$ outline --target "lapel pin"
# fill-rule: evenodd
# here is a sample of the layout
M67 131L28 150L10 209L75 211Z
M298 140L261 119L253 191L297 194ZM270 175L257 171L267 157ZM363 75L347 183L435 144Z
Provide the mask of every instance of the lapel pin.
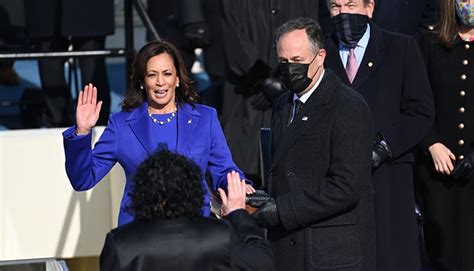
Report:
M190 124L192 123L192 119L189 119L187 123Z
M307 121L308 119L307 115L306 117L305 115L303 118L302 116L302 121Z
M368 67L373 67L374 63L373 65L373 62L369 61L371 62L368 62Z

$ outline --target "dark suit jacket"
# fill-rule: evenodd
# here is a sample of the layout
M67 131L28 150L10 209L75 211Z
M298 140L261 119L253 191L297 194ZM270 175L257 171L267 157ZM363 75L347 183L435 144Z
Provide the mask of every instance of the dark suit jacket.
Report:
M263 232L258 226L252 217L244 210L237 210L228 215L229 223L217 219L198 217L189 219L184 217L173 219L156 219L149 221L136 221L108 232L100 258L100 270L105 271L117 271L122 270L132 271L167 270L171 271L206 270L274 270L272 255L269 244L264 238Z
M434 115L433 99L422 57L415 40L411 37L382 30L374 24L371 24L370 39L356 76L351 85L348 80L339 53L339 46L334 36L326 41L326 65L334 70L341 80L359 92L366 100L371 109L375 125L375 131L381 133L387 140L393 155L393 159L376 170L373 174L373 180L375 191L375 207L376 215L378 270L390 271L395 270L418 270L420 262L418 248L416 223L414 209L413 173L412 168L414 160L412 152L413 148L423 137L431 127Z
M292 104L292 95L288 92L282 95L275 104L272 117L273 159L270 172L269 191L275 197L282 226L268 231L268 238L272 241L276 260L276 265L279 270L343 270L375 270L375 247L373 201L370 166L373 124L369 108L361 96L341 82L332 71L327 69L321 83L305 104L291 124L287 127Z

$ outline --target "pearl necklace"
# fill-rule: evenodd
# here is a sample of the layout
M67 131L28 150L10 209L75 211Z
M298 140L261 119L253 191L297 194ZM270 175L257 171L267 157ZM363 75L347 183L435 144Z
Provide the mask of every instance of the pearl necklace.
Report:
M148 110L148 114L150 118L151 118L153 122L157 124L164 125L170 123L174 118L176 115L177 110L176 106L174 110L171 114L165 121L161 121L153 117L152 113L151 112L149 107Z

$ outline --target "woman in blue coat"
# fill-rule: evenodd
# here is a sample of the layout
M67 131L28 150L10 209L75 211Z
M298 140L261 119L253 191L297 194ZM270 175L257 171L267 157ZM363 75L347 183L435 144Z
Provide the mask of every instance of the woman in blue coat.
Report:
M129 194L136 169L141 162L150 155L160 146L166 145L169 150L184 155L197 163L203 172L208 172L212 178L212 187L208 188L203 175L202 184L205 188L203 215L207 216L210 212L209 191L227 187L226 174L234 170L244 177L234 163L219 123L215 109L196 103L198 96L191 86L191 81L187 73L181 56L177 48L167 41L148 43L137 54L132 65L131 85L125 96L122 106L122 111L111 115L107 126L98 142L91 150L91 131L98 119L102 104L97 98L97 89L90 83L79 93L76 115L76 125L63 132L66 161L66 171L73 188L78 191L88 190L96 185L110 170L117 161L123 168L126 175L126 183L121 205L118 224L122 225L132 221L134 217L125 210L129 203ZM248 184L248 193L254 192L253 188Z

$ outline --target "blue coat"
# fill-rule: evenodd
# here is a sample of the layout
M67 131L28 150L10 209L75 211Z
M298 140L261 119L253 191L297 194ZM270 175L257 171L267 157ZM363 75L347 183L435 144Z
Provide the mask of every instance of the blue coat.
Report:
M130 200L128 194L131 188L136 169L142 161L154 152L159 142L154 141L149 130L153 124L148 115L147 110L148 104L145 102L139 107L130 112L119 112L111 115L108 125L92 150L91 146L91 134L80 136L75 135L75 125L63 132L66 161L66 171L73 188L77 191L83 191L94 187L110 170L118 161L126 173L126 183L121 205L118 224L121 225L133 221L133 216L124 210ZM195 161L204 173L208 171L212 178L212 189L216 191L217 187L226 188L227 184L226 174L232 170L239 172L243 178L243 173L237 168L233 161L220 125L215 109L202 105L196 104L194 108L189 103L179 107L177 115L178 127L177 152ZM203 176L203 184L206 188L206 194L204 200L203 215L208 216L210 212L210 204L209 190Z

